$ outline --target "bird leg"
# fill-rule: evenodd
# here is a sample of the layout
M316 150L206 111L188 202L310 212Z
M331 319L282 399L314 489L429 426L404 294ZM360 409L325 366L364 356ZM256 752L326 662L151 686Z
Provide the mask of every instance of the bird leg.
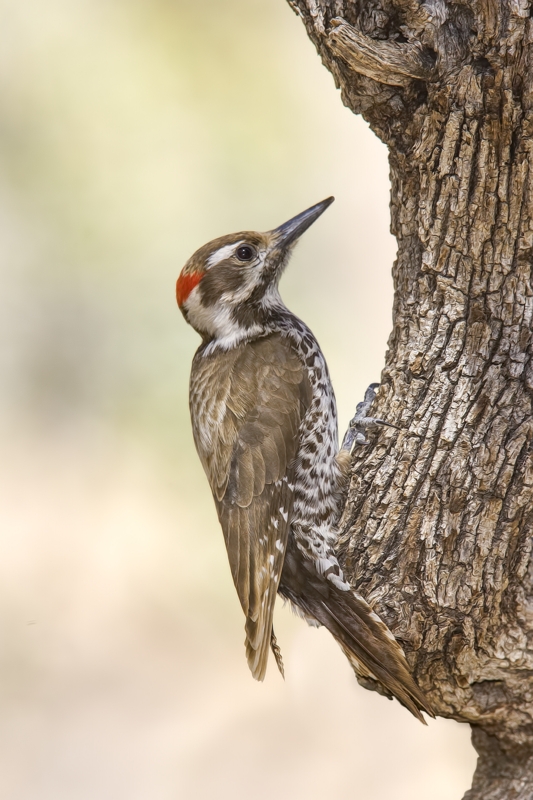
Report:
M363 446L369 444L369 440L366 437L366 432L377 429L382 426L390 427L398 429L398 426L392 424L382 419L367 416L371 405L375 398L379 383L373 383L367 389L365 393L364 400L357 405L355 414L350 422L342 443L341 450L347 451L351 454L356 446Z

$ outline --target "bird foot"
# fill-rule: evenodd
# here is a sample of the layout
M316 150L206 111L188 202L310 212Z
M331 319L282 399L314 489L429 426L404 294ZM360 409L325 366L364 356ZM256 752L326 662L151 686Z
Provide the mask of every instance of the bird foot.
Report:
M366 432L376 429L383 426L390 427L398 429L398 427L382 419L367 416L371 405L375 398L379 383L373 383L367 389L365 393L364 400L358 403L355 414L351 421L344 437L341 449L346 450L352 453L355 447L369 444L369 440L366 437Z

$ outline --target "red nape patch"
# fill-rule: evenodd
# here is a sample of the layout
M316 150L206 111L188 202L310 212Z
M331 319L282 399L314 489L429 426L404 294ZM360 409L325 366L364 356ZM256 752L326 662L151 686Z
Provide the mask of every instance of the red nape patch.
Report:
M195 272L191 273L182 273L179 277L176 284L176 297L179 308L184 304L192 290L198 285L203 275L201 272Z

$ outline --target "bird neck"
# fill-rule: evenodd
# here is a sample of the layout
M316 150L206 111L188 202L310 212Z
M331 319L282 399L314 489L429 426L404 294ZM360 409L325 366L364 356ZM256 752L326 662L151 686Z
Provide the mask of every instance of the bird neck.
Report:
M218 321L216 333L202 335L205 354L210 354L218 350L227 351L285 328L287 324L294 316L287 308L282 301L276 286L271 288L255 301L249 300L232 308L225 308L218 316Z

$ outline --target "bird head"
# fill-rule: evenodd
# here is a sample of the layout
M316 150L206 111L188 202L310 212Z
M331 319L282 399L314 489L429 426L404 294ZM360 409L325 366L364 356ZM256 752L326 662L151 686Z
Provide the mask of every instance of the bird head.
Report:
M274 229L264 233L247 231L220 237L199 248L185 265L177 281L176 294L178 305L185 318L205 341L216 340L228 347L244 338L260 334L274 310L283 306L278 290L278 284L293 247L301 235L326 209L335 198L329 197Z

